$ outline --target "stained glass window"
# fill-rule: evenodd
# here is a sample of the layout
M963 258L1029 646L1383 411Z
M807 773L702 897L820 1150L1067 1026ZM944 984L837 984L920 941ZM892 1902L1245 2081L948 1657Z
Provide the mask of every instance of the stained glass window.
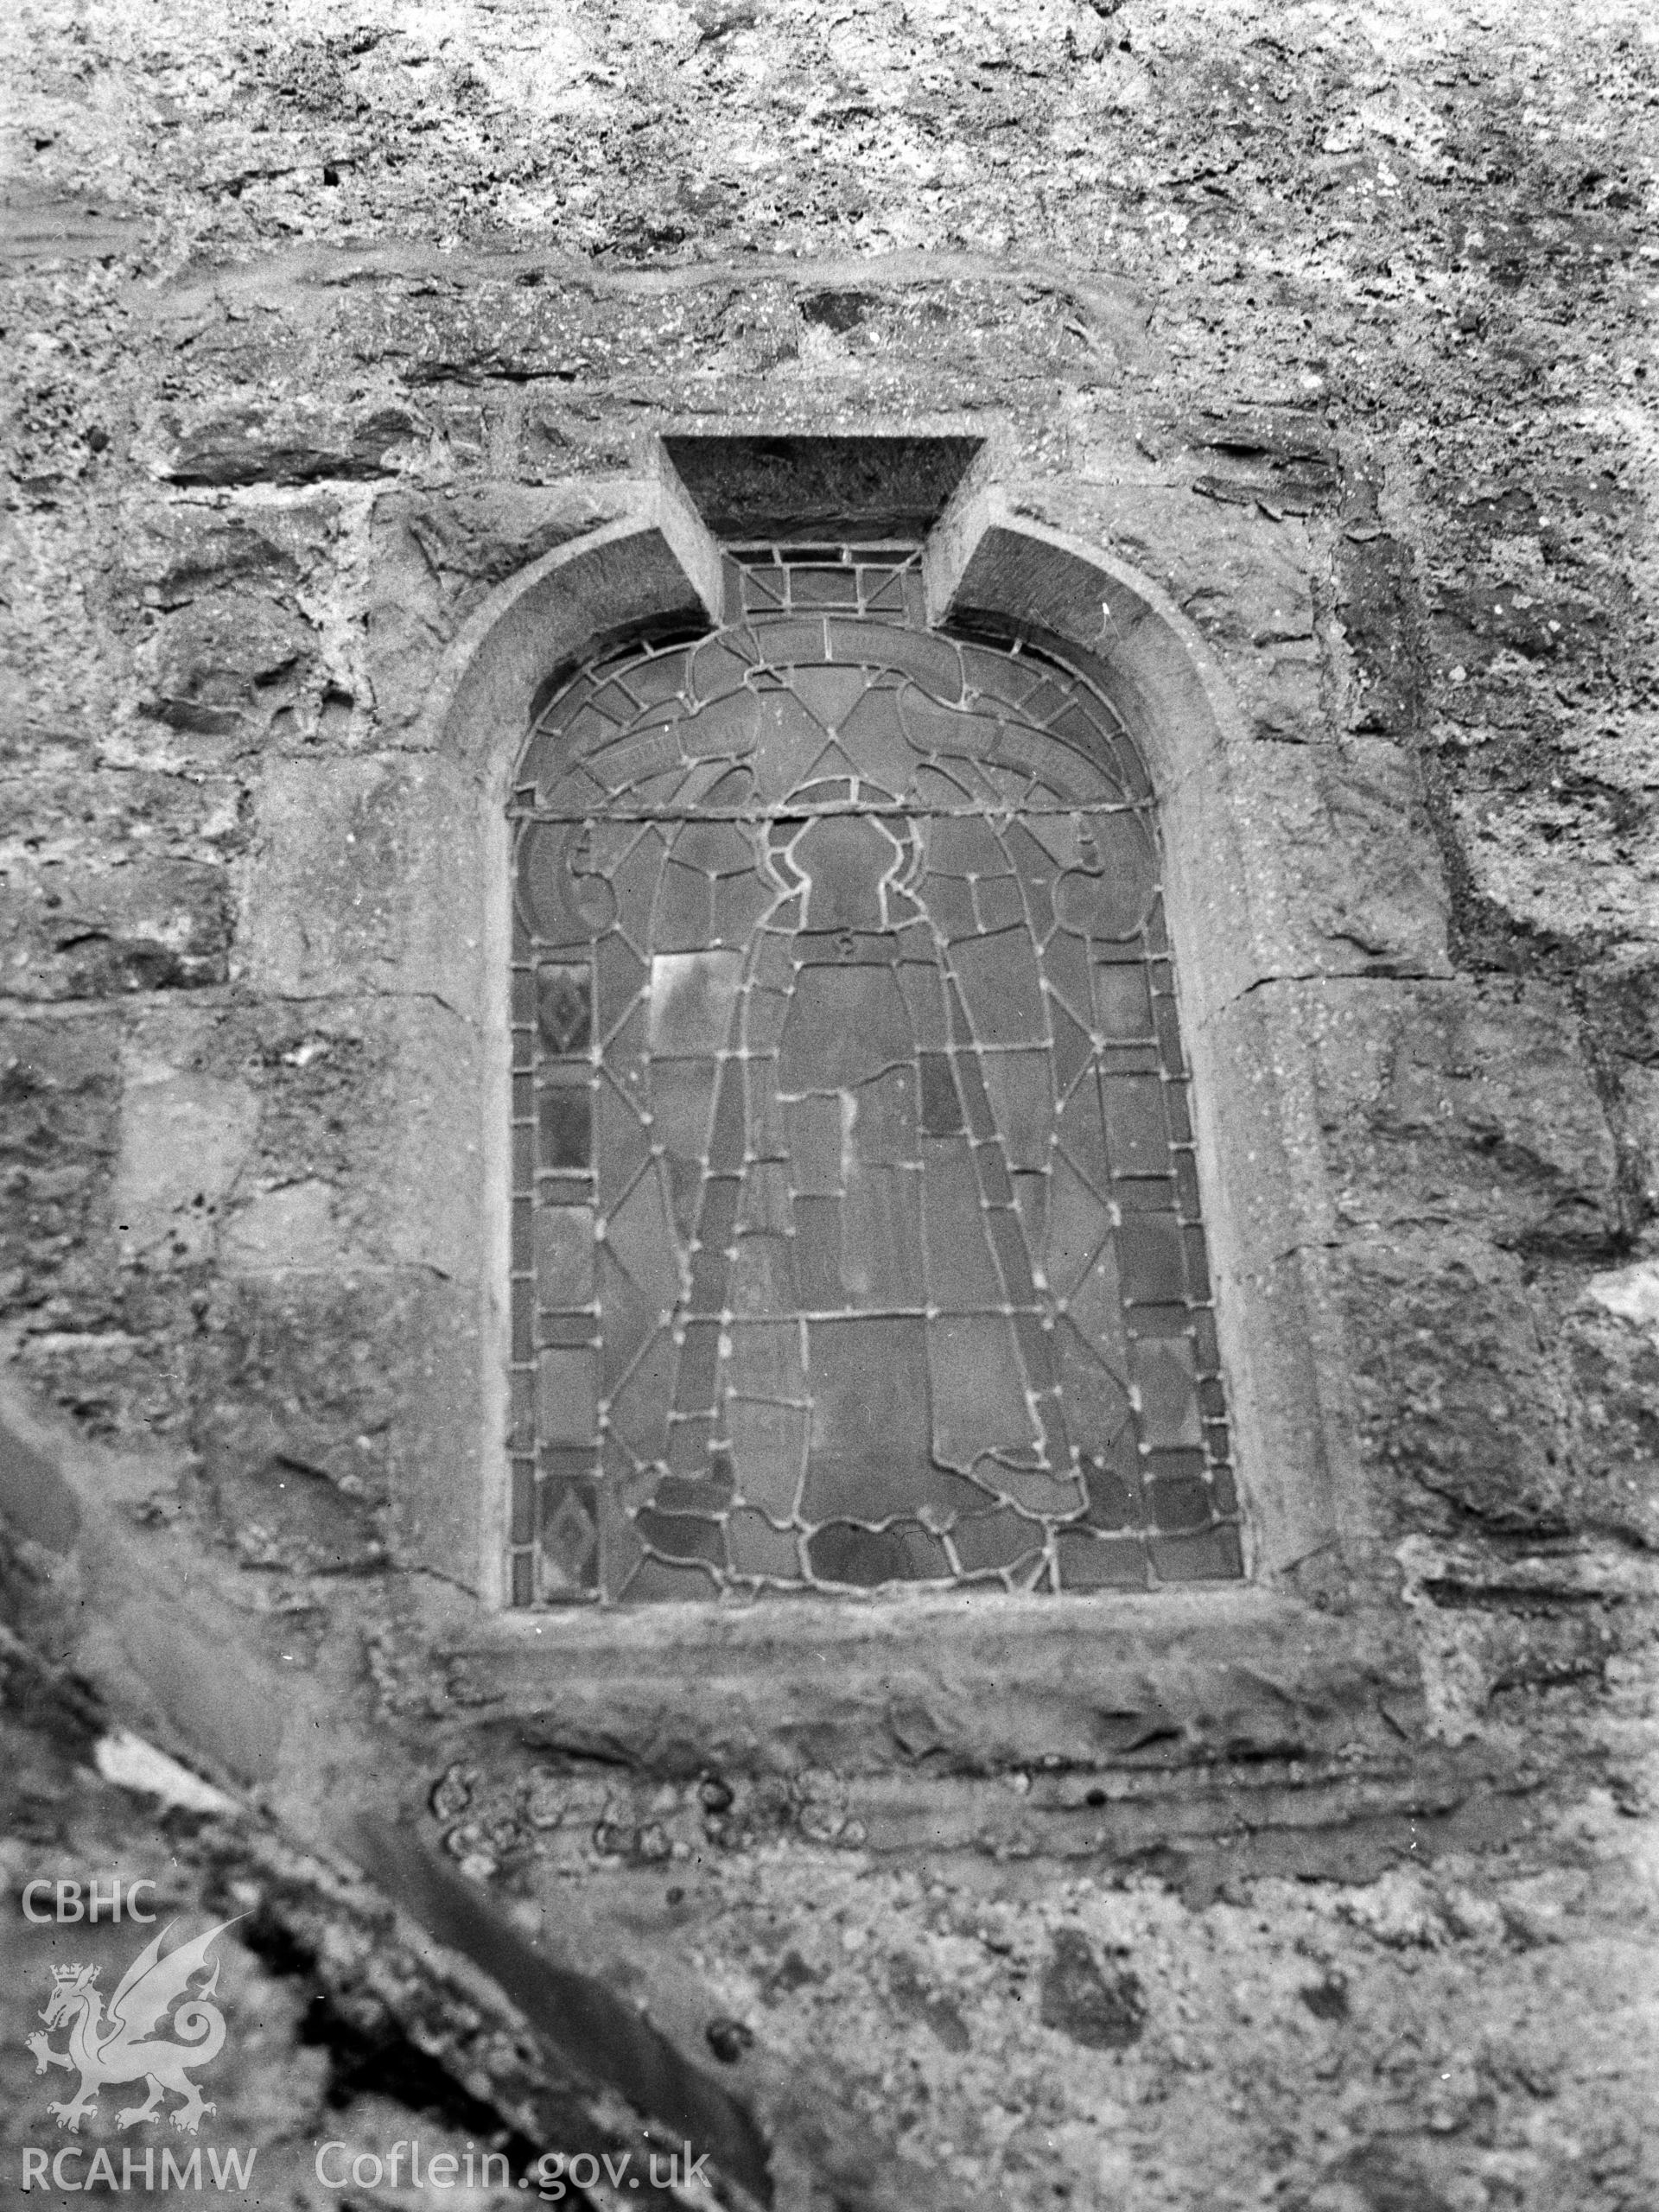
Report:
M726 624L698 643L640 648L578 675L541 717L514 779L512 1599L521 1605L982 1583L1014 1591L1094 1591L1238 1577L1238 1521L1151 791L1130 738L1084 678L1034 654L963 642L926 628L913 549L765 546L733 555Z

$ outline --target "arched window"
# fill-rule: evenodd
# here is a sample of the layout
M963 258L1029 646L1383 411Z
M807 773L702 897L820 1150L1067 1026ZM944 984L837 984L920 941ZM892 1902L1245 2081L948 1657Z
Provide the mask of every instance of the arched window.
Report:
M726 624L696 644L644 645L577 674L542 713L514 776L512 1599L516 1605L982 1583L1016 1591L1089 1591L1238 1577L1238 1518L1151 789L1134 743L1096 690L1058 663L929 631L913 547L760 547L730 553Z

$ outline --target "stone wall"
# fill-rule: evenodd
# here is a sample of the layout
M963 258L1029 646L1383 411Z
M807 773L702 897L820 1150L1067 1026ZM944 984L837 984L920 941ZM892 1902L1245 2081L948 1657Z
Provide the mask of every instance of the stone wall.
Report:
M995 0L530 7L31 5L8 31L6 647L0 706L0 1103L8 1616L26 1643L308 1843L340 1845L341 1805L401 1808L537 1939L601 1968L765 2109L817 2069L957 2202L1472 2212L1651 2202L1655 1548L1659 1546L1659 730L1653 693L1651 207L1659 42L1636 5L1001 5ZM547 556L600 543L658 479L661 433L867 434L876 427L980 435L1011 515L1132 567L1196 629L1238 712L1240 820L1274 957L1240 990L1296 1045L1322 1209L1310 1224L1344 1439L1375 1518L1362 1605L1312 1557L1293 1576L1353 1666L1316 1668L1281 1641L1179 1683L1137 1649L1084 1760L1032 1738L968 1753L926 1695L887 1694L877 1760L836 1732L742 1756L669 1686L620 1738L599 1685L480 1665L479 1388L485 1160L455 1154L454 1098L481 1075L484 949L454 896L475 772L435 745L430 721L500 588ZM310 2205L314 2140L505 2127L479 2079L417 2058L396 2006L304 2042L296 2024L327 1965L273 1939L233 1973L244 2054L218 2123ZM213 1851L76 1771L18 1701L8 1876L83 1861L161 1875L178 1910L213 1910ZM19 2043L46 1942L9 1918L5 2158L54 2135Z

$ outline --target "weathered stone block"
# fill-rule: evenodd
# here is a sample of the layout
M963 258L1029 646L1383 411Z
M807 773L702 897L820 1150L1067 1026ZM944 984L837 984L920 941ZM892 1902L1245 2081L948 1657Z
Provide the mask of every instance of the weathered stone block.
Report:
M1567 1322L1565 1345L1573 1385L1572 1500L1575 1520L1587 1529L1608 1532L1659 1552L1659 1267L1649 1261L1593 1279Z
M1318 1057L1320 1111L1348 1218L1367 1224L1463 1222L1500 1245L1582 1254L1608 1249L1623 1230L1615 1141L1581 1052L1574 1015L1565 995L1550 985L1495 981L1400 982L1330 982L1310 988L1304 1002Z
M32 867L41 870L42 895L51 893L53 869L63 866L94 873L162 860L216 862L235 855L244 842L238 817L240 787L232 778L158 772L101 765L95 772L44 772L0 779L0 821L10 825L0 847L5 868Z
M71 1271L79 1272L87 1262L86 1243L116 1150L119 1040L113 1026L67 1019L14 1017L0 1021L0 1300L13 1311L39 1306Z
M120 563L111 583L116 597L168 612L193 602L208 592L232 588L287 591L301 580L302 564L296 538L306 518L325 524L335 510L332 500L314 502L309 512L289 509L257 514L229 514L194 505L138 504L124 519Z
M1138 2040L1145 2024L1145 1996L1138 1976L1125 1964L1104 1969L1085 1936L1077 1928L1063 1927L1056 1930L1041 1980L1040 2014L1043 2024L1089 2049L1122 2050Z
M1145 485L1096 489L1063 502L1052 486L1014 500L1018 511L1039 512L1057 527L1083 532L1135 566L1217 643L1258 650L1313 638L1313 545L1306 525L1232 512L1185 491Z
M1376 740L1349 740L1338 748L1260 743L1230 767L1238 825L1252 852L1254 899L1272 972L1291 976L1359 974L1451 976L1446 934L1449 902L1438 849L1427 819L1416 764L1396 747Z
M459 1008L480 1003L480 952L476 875L492 861L477 849L474 812L460 775L445 763L383 758L355 760L284 760L270 766L255 801L256 856L245 880L237 974L251 989L301 997L425 991Z
M86 999L164 988L192 988L223 982L227 976L232 921L227 872L220 866L156 860L117 868L82 863L44 868L28 857L10 870L10 882L0 892L0 942L8 946L2 971L9 995L26 1000Z
M194 1357L194 1440L210 1483L226 1500L276 1495L270 1487L286 1465L334 1488L352 1525L369 1529L368 1515L387 1510L400 1557L427 1561L462 1580L475 1573L480 1509L477 1464L480 1431L476 1297L414 1270L319 1275L297 1271L225 1286L212 1307ZM331 1504L318 1507L301 1548L341 1527Z
M324 480L364 480L395 474L397 452L420 435L417 419L404 407L385 407L352 416L339 409L291 402L282 408L248 406L208 416L188 429L162 425L166 452L162 470L169 482L188 486L304 485Z
M152 1269L191 1263L210 1256L217 1245L223 1205L248 1156L258 1116L258 1099L245 1081L188 1066L206 1042L203 1022L148 1024L132 1038L124 1056L119 1155L109 1202L110 1221L124 1256Z
M225 1221L221 1249L225 1266L235 1275L256 1275L297 1268L339 1270L367 1264L422 1264L457 1281L478 1281L485 1244L484 1162L491 1133L485 1128L475 1032L456 1012L429 997L274 1003L242 1018L232 1048L260 1070L262 1109L258 1135Z
M219 1532L245 1567L280 1568L308 1574L339 1574L369 1572L385 1563L386 1551L381 1512L350 1482L340 1482L278 1448L266 1459L249 1463L229 1454L218 1458L210 1483L213 1509Z
M1561 1397L1554 1385L1516 1259L1443 1228L1402 1230L1357 1242L1347 1249L1347 1303L1357 1393L1370 1456L1405 1485L1434 1495L1455 1518L1466 1516L1495 1529L1543 1535L1565 1533L1572 1524ZM1402 1530L1422 1522L1410 1490L1384 1483L1382 1494Z
M1417 607L1409 551L1395 538L1373 526L1363 525L1345 531L1337 545L1337 612L1353 657L1354 696L1350 724L1356 731L1399 738L1410 734L1419 711L1419 679L1416 661Z
M431 686L444 645L487 590L549 551L601 527L626 508L601 486L548 489L491 486L438 495L390 492L376 501L372 525L376 585L368 612L368 664L382 728L399 728L415 719Z
M318 652L317 633L303 617L271 597L238 591L216 594L165 619L152 651L155 688L147 706L153 715L182 730L208 735L229 735L246 728L251 734L263 728L297 687Z
M1167 594L1221 655L1249 727L1260 735L1296 742L1319 741L1329 736L1322 706L1323 666L1314 626L1312 542L1306 526L1294 520L1276 521L1168 487L1144 485L1070 490L1065 496L1047 483L1021 486L1010 498L1011 509L1099 544L1132 564ZM1111 652L1109 631L1095 645L1103 655Z

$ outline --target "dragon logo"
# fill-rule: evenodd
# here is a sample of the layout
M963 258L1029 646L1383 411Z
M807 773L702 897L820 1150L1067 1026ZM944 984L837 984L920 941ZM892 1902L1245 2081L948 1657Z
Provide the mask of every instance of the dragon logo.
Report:
M124 1974L105 2014L95 1967L73 1965L53 1968L54 1987L41 2018L48 2031L67 2022L67 2050L54 2050L47 2032L33 2031L25 2041L35 2057L37 2075L54 2065L80 2075L79 2087L73 2099L48 2107L60 2126L75 2133L105 2085L144 2082L147 2101L116 2114L121 2129L159 2118L162 2098L169 2093L185 2101L169 2113L173 2126L194 2134L204 2114L213 2112L188 2070L204 2067L219 2053L226 2036L224 2017L211 1999L217 1987L220 1963L214 1960L206 1986L190 1994L189 1981L208 1969L210 1946L235 1921L226 1921L162 1957L160 1952L174 1923L154 1936ZM151 2033L176 2004L170 2024L175 2042Z

